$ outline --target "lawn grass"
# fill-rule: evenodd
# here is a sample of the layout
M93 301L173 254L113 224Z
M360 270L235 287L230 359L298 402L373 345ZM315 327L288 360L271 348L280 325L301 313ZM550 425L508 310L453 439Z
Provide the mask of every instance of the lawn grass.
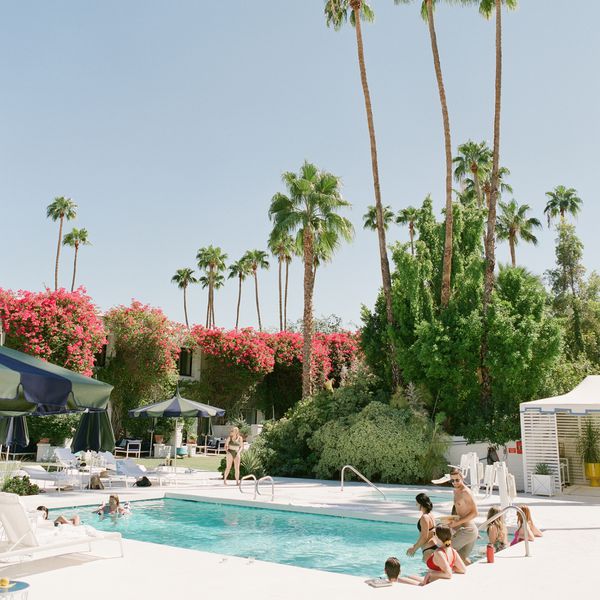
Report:
M210 456L200 456L188 457L176 460L175 465L179 467L184 467L208 471L217 471L222 459L224 455L212 455ZM135 459L136 462L148 468L153 468L165 463L163 458L142 458L140 459Z

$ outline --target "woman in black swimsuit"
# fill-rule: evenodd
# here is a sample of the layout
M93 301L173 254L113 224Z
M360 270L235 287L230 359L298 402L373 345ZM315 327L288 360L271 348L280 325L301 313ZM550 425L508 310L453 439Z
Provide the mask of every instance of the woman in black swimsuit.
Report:
M432 541L435 534L435 522L432 513L433 505L429 497L425 493L421 493L416 496L416 503L421 513L420 519L417 524L417 528L419 532L419 537L413 546L407 549L407 556L413 556L420 547L424 555L423 560L426 560L425 552L436 549L436 544Z

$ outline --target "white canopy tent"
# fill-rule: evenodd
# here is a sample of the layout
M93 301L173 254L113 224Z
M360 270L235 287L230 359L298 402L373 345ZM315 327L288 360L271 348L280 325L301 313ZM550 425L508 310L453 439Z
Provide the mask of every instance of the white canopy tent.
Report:
M531 474L535 472L536 464L546 463L554 474L555 491L560 491L565 484L574 484L587 485L582 462L576 450L577 441L586 419L592 419L600 427L600 375L593 375L585 378L581 383L568 393L559 396L522 403L520 405L520 414L523 449L524 472L526 491L531 491Z

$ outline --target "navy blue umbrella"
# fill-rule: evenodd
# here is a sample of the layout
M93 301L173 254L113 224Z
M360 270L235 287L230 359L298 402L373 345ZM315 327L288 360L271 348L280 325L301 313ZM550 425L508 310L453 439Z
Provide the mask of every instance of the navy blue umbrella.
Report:
M25 415L18 417L0 417L0 444L9 447L19 446L25 448L29 443L29 437L27 423Z
M150 405L139 407L129 411L129 416L134 417L152 417L156 418L163 417L171 417L175 418L184 417L206 417L223 416L226 410L209 405L183 398L177 389L176 395L171 399Z
M75 433L72 445L72 451L75 452L91 450L96 452L101 451L112 451L115 446L115 438L107 411L90 411L84 413L81 417L77 430Z
M51 414L86 410L84 409L102 410L106 409L113 386L47 362L43 360L6 347L0 347L0 416L18 416L26 414Z

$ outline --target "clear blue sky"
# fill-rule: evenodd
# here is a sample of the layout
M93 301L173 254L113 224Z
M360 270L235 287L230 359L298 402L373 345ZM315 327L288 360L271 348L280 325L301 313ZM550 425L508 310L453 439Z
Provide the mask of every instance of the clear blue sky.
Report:
M224 2L137 0L24 0L0 3L0 198L3 256L0 266L0 287L35 290L52 284L57 226L45 218L45 209L55 196L71 196L80 207L75 226L88 228L93 245L80 251L79 279L102 309L137 299L163 308L170 317L183 321L181 294L169 280L178 267L193 266L198 247L218 244L235 260L247 249L267 247L269 199L280 187L281 172L297 169L305 158L341 176L357 232L355 242L341 250L317 278L315 313L335 313L358 324L360 303L373 304L380 281L375 234L361 229L361 216L373 199L367 131L352 28L336 32L325 27L321 0L231 0ZM600 133L598 64L600 41L594 30L600 19L600 4L582 0L522 0L520 8L504 17L504 79L501 162L510 169L515 198L542 218L546 192L559 184L576 187L585 205L576 227L585 245L587 269L599 269L597 156ZM442 206L444 178L442 126L427 31L416 5L395 7L392 0L372 0L377 22L364 28L366 57L378 138L383 200L396 209L419 202L431 191L437 207ZM437 13L437 28L448 98L454 147L470 138L491 140L494 63L494 28L473 9L442 6ZM539 274L554 264L553 232L544 228L539 246L518 246L517 260ZM271 327L277 324L277 269L260 274L263 321ZM231 280L217 295L216 324L233 326L237 287ZM300 264L293 264L289 313L292 319L301 316L302 293ZM206 296L199 287L190 291L191 320L203 322ZM242 324L256 325L252 286L248 281L242 303ZM61 261L61 285L70 285L72 254L67 249ZM407 239L407 231L393 228L390 239ZM508 247L499 248L500 261L508 261Z

